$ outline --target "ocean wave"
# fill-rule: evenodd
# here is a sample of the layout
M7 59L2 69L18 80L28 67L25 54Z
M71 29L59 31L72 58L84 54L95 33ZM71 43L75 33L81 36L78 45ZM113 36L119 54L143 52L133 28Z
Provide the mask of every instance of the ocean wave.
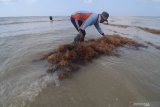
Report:
M1 85L0 90L0 94L1 98L2 98L4 99L0 99L0 106L5 107L24 107L27 103L28 102L32 102L36 96L38 96L41 91L48 86L46 85L53 82L55 83L55 86L59 86L59 82L57 78L56 74L52 75L45 75L40 78L36 81L35 81L28 86L27 86L23 84L18 84L20 83L14 84L17 85L15 90L12 85L9 81L5 81L0 84Z
M8 25L19 24L32 23L40 23L51 22L47 20L43 20L41 21L25 21L19 22L21 21L14 22L2 23L0 23L0 26L4 25ZM64 20L52 20L55 21L66 21Z
M0 23L0 25L5 25L18 24L29 23L33 23L46 22L50 22L48 21L24 21L20 22L14 22L4 23Z

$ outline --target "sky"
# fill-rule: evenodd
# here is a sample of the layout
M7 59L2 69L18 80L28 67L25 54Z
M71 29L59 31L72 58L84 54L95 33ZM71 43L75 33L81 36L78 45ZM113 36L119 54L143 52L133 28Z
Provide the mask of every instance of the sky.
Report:
M160 16L160 0L0 0L0 17L17 16L68 16L74 12L82 10L89 11L97 13L101 13L103 11L107 11L110 15L111 16Z

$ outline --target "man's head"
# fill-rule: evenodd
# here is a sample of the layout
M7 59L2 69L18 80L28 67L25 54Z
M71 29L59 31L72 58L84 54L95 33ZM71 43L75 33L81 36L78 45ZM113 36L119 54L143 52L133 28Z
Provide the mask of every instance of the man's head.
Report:
M103 11L101 15L100 13L101 18L100 23L103 23L105 21L109 22L108 21L109 14L108 13L104 11L104 13Z

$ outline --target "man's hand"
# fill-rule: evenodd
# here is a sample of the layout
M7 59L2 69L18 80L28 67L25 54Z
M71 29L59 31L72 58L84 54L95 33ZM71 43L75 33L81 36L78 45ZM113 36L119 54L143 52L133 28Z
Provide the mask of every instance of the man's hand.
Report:
M79 30L79 34L82 35L83 35L83 32L80 28Z
M74 42L72 43L79 43L81 40L81 35L80 34L76 34L78 35L74 38Z
M79 33L82 35L86 35L85 31L81 29L79 29Z
M78 26L78 31L79 33L80 29Z
M80 42L83 42L86 34L85 30L80 29L79 31L80 37Z

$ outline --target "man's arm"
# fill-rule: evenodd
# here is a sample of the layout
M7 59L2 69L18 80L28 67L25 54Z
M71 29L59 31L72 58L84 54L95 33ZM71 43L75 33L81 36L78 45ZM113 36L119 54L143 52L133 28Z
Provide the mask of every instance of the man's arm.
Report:
M78 23L78 20L76 18L75 21L79 32L80 27Z
M95 23L97 24L94 24L99 33L104 36L104 34L99 24L100 23Z

